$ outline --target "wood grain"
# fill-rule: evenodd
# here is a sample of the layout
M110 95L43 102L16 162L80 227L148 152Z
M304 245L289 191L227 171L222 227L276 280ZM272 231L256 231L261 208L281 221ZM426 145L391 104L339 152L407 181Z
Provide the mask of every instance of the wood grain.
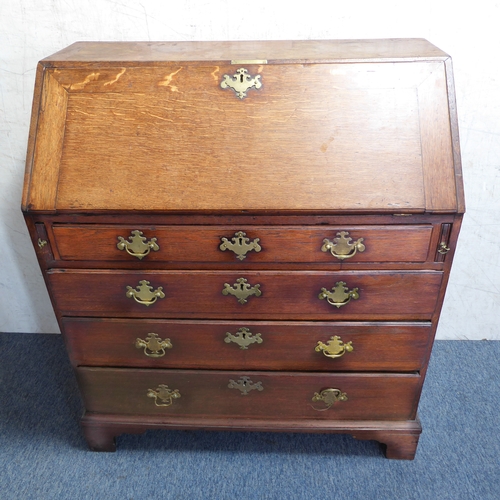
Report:
M62 152L66 121L67 99L67 93L53 76L52 71L46 71L44 75L40 108L37 125L37 130L34 147L34 157L30 172L25 180L27 196L24 202L25 209L30 210L34 209L51 211L55 209L57 191L59 176L59 168Z
M338 264L342 261L330 253L321 251L324 239L334 240L339 232L347 231L353 243L361 237L366 249L345 260L346 263L361 262L424 262L427 258L432 230L432 225L362 226L326 226L318 227L298 226L251 226L247 228L238 226L136 226L62 225L57 224L52 227L57 249L62 260L68 261L110 261L137 262L138 258L117 249L118 236L128 239L133 230L140 230L146 239L157 238L158 251L152 251L140 261L146 269L150 262L184 262L188 263L215 262L221 263L238 261L234 252L219 250L223 237L231 241L237 231L244 231L251 242L258 237L261 251L249 251L244 259L238 262L243 269L250 263L284 263L289 262L308 263L317 262Z
M62 318L65 340L73 365L156 368L212 369L215 365L220 369L235 370L334 371L399 371L404 372L417 371L422 368L430 340L431 323L402 323L288 322L156 320ZM145 339L150 332L154 332L162 339L170 339L172 346L161 359L149 357L135 345L137 338ZM329 358L314 350L319 341L327 343L333 335L340 336L344 343L352 342L353 350L336 359ZM259 334L263 343L255 343L242 350L238 344L225 342L228 332L234 335L241 327L248 328L254 335Z
M37 74L23 195L23 211L87 409L81 423L91 449L114 450L117 434L155 429L222 429L349 433L359 439L375 439L386 445L389 458L413 459L421 430L416 411L449 275L464 209L457 121L450 57L423 39L334 41L77 43L40 62ZM343 262L320 250L325 237L331 240L343 229L354 239L364 238L365 251ZM140 260L117 249L118 235L126 238L136 229L157 238L161 249ZM232 90L220 88L221 79L244 67L264 85L240 100ZM250 239L260 238L261 252L250 252L243 261L219 249L222 237L231 239L236 231L245 231ZM126 296L127 286L135 288L142 279L163 290L166 297L147 307ZM318 297L322 288L330 290L341 280L360 297L337 309ZM149 358L134 344L151 333L170 339L173 346L160 358ZM241 305L234 296L221 294L226 284L233 286L240 277L260 286L261 295ZM314 351L318 341L325 343L336 334L355 348L336 360ZM312 395L330 386L347 393L348 399L323 412L323 403L313 408ZM157 406L146 392L161 384L180 390L182 396L167 408ZM224 339L244 327L264 340L245 349ZM242 395L227 384L246 375L265 388ZM445 256L435 252L443 239L451 249ZM241 59L268 60L242 64ZM39 248L38 237L48 243Z
M57 202L57 209L94 210L215 210L364 210L424 210L424 202L417 94L416 87L434 65L422 63L408 70L406 65L350 65L346 67L323 65L249 67L249 72L262 74L263 87L242 101L230 90L222 90L219 85L223 74L233 74L235 68L214 66L205 67L177 66L129 71L108 89L104 86L118 76L79 72L66 81L63 73L58 76L62 86L70 91L63 156L61 160ZM403 82L397 87L387 85L394 80L394 73Z
M244 271L240 273L216 271L101 271L73 270L50 270L48 276L54 297L62 314L72 316L146 317L155 318L223 318L322 320L429 320L434 312L443 274L435 271L345 271L336 273L304 271L287 272L283 271ZM324 286L329 291L338 281L344 281L349 289L358 288L360 297L339 308L329 305L326 300L320 300L318 296ZM126 296L127 286L136 287L142 279L149 281L154 289L162 286L166 297L147 307ZM233 286L240 277L246 278L252 287L260 283L261 297L250 296L246 304L240 304L235 296L221 294L225 284Z
M420 377L415 374L354 374L243 372L227 371L153 370L98 368L81 367L76 369L77 378L83 394L87 411L103 413L109 413L184 416L233 416L253 418L305 418L322 420L339 419L369 419L408 420L415 414L415 393L421 382ZM159 384L165 384L172 390L179 390L181 397L168 407L155 406L154 399L147 397L148 389L156 390ZM314 394L328 388L336 388L347 394L348 400L337 402L326 412L324 402L312 402ZM245 396L237 389L227 388L230 380L238 381L243 376L248 376L253 383L261 382L263 391L252 390Z
M406 60L410 61L423 60L441 60L448 55L424 39L354 39L348 40L221 41L206 42L78 42L44 59L43 64L47 66L58 66L93 65L100 67L105 63L129 64L146 63L156 63L168 61L192 62L221 61L227 62L236 59L267 59L269 64L280 64L289 61L299 64L307 62L311 63L343 61L350 62L360 60Z

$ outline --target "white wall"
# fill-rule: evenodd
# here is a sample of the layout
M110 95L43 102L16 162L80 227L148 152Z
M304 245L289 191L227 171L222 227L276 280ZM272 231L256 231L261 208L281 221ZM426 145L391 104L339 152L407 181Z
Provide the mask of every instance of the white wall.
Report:
M35 68L38 60L76 41L84 40L199 40L424 37L453 56L454 62L466 195L467 211L438 333L438 339L500 339L499 315L500 303L500 38L500 2L493 0L470 2L423 0L411 3L393 0L287 2L268 0L214 0L210 1L126 0L0 0L0 331L25 332L58 332L57 326L20 210L20 204Z

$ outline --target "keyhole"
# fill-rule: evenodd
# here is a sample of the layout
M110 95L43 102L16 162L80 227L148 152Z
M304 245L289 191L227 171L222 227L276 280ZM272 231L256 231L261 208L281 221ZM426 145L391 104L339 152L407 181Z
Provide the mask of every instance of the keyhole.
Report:
M244 77L243 74L240 74L240 83L244 83L243 82Z

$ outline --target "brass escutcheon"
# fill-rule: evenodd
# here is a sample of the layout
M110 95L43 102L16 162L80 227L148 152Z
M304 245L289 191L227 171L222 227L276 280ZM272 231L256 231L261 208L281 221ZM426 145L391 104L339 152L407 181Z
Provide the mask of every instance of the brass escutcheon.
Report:
M263 342L260 332L254 335L248 328L242 327L234 335L227 331L224 341L229 344L229 343L233 342L239 345L240 349L244 350L248 349L248 346L254 343L258 343L259 344Z
M313 407L317 411L325 411L331 408L333 404L339 401L347 401L348 399L346 393L341 392L341 390L333 388L323 389L320 393L315 393L312 399L313 402L321 401L325 403L326 407L321 409Z
M173 404L173 399L177 399L181 397L180 393L177 389L172 391L166 384L162 384L157 387L157 390L149 389L148 388L147 397L155 399L155 405L161 407L167 407ZM160 400L160 403L157 401Z
M340 337L334 336L325 344L319 340L315 349L316 352L322 352L326 357L333 358L337 358L343 356L347 352L352 352L353 350L352 342L350 341L344 344Z
M246 237L246 233L241 231L237 231L231 239L231 243L227 238L223 237L221 239L223 243L219 247L221 251L229 250L233 251L236 255L236 259L242 260L246 258L246 254L251 251L260 252L262 247L259 244L260 238L255 238L251 243L249 238Z
M262 391L263 389L261 381L253 383L248 376L243 376L237 381L231 380L229 381L228 388L232 389L236 389L240 390L242 395L248 395L249 391L255 390Z
M357 251L362 252L366 249L363 244L364 238L360 238L353 243L352 244L352 239L346 231L337 232L336 238L331 241L327 239L323 239L323 246L321 247L321 251L325 252L329 251L335 257L341 260L347 259L353 257Z
M329 304L338 308L345 305L350 302L351 299L357 300L359 298L358 289L359 288L355 288L349 291L348 287L346 287L346 283L342 281L338 281L332 291L328 291L326 288L322 288L320 294L318 295L319 299L326 299Z
M166 354L165 349L171 349L172 345L170 339L167 338L163 340L155 333L148 333L145 340L137 338L135 344L136 348L140 349L144 349L144 354L149 357L156 358L162 357Z
M149 286L150 282L145 280L141 280L138 285L135 289L130 286L125 287L127 288L126 297L129 298L133 297L135 301L142 305L149 306L155 303L158 298L164 298L163 287L159 287L154 291L152 286Z
M261 75L257 75L253 77L249 74L247 69L243 68L239 68L233 76L223 75L223 79L219 86L223 89L231 88L235 93L238 98L242 99L247 96L246 92L252 88L257 89L262 88Z
M151 250L156 251L160 249L157 243L157 238L151 238L148 242L146 237L143 236L143 232L137 230L133 230L128 238L129 242L119 235L118 238L119 242L116 247L120 250L125 250L130 255L136 257L141 260L150 253Z
M40 238L39 237L37 243L40 249L42 249L49 243L45 240L43 240Z
M244 304L247 303L247 297L254 295L258 298L262 293L260 289L260 284L256 284L254 287L250 285L245 278L238 278L232 287L227 283L225 283L222 292L223 295L231 295L235 296L240 304Z

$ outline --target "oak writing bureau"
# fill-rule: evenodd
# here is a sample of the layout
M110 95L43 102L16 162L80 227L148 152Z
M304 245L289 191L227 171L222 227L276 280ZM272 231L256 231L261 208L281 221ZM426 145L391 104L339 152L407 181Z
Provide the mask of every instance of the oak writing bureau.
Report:
M384 443L388 458L413 459L421 430L417 408L441 308L464 209L454 89L450 57L423 39L385 40L236 42L76 43L38 63L22 207L84 401L82 425L91 449L114 451L116 435L154 429L211 429L343 433Z

